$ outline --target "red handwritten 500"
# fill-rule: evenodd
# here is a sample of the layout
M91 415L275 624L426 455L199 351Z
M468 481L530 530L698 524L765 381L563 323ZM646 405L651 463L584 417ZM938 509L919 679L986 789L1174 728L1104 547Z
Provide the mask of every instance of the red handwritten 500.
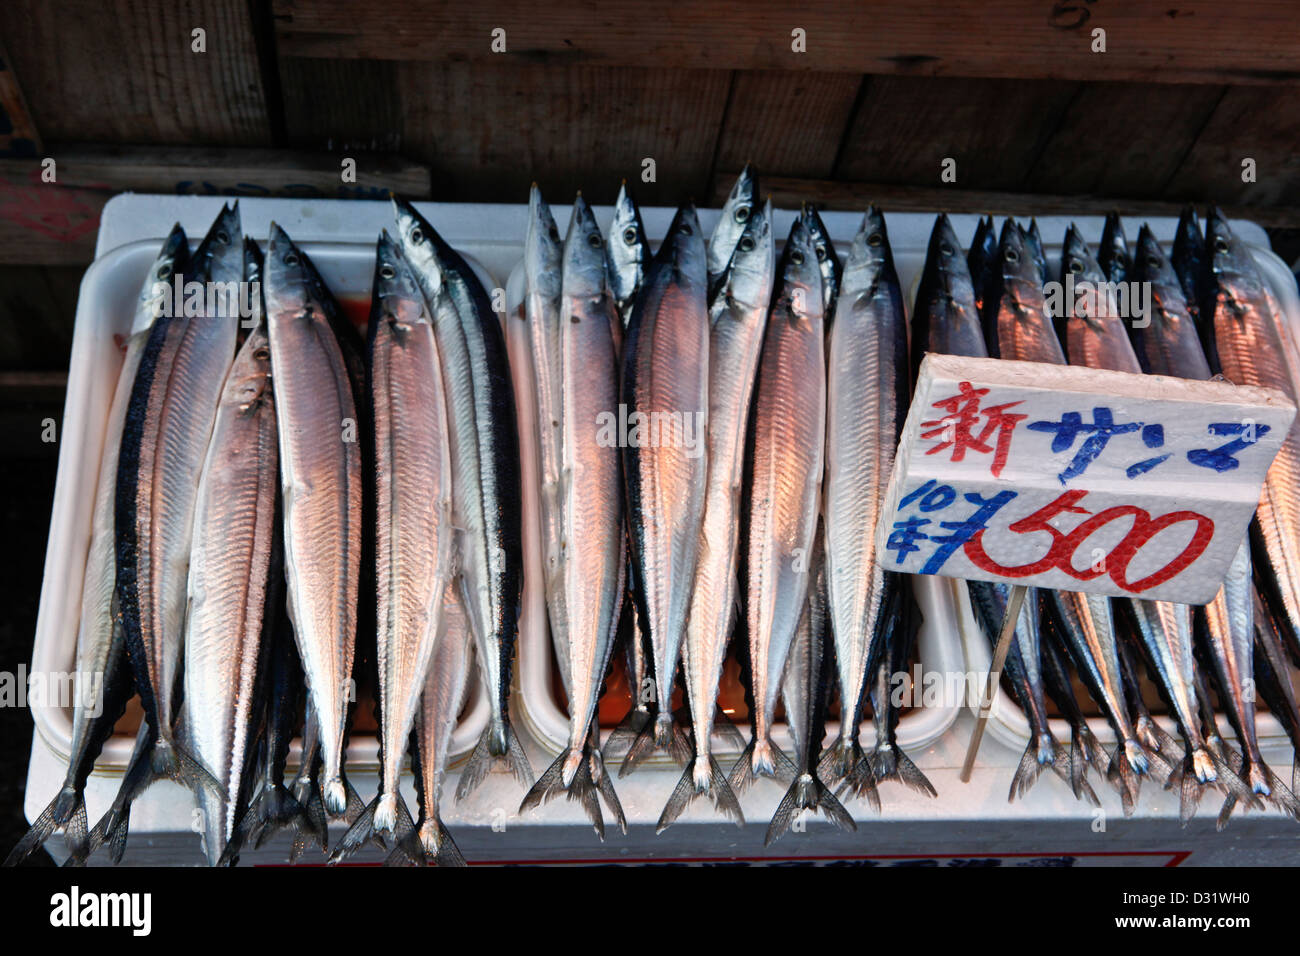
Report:
M1027 577L1056 569L1081 581L1090 581L1106 573L1124 591L1140 593L1165 583L1192 564L1209 546L1215 527L1212 518L1190 511L1176 511L1154 518L1144 509L1131 505L1118 505L1093 514L1076 504L1088 493L1082 490L1071 490L1064 493L1034 513L1009 525L1008 530L1019 535L1045 531L1052 539L1051 547L1040 560L1017 566L1003 566L987 554L983 542L983 530L977 531L964 545L964 552L972 563L986 572L1009 578ZM1128 580L1128 567L1135 555L1153 538L1162 531L1187 522L1195 523L1195 530L1186 548L1165 566L1133 583ZM1101 562L1093 562L1082 570L1075 567L1075 553L1088 538L1112 522L1132 519L1132 528ZM1067 534L1052 526L1050 520L1062 514L1089 515Z

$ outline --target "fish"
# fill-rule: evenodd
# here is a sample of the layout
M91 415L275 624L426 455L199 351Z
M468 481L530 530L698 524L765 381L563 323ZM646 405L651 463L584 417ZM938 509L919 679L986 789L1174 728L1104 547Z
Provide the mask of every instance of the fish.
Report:
M1121 604L1116 605L1117 647L1121 678L1125 691L1125 698L1130 707L1130 718L1133 722L1138 739L1143 745L1153 765L1153 771L1166 779L1175 766L1170 757L1177 743L1155 720L1144 700L1139 659L1146 657L1146 649L1136 627L1126 626L1132 619L1119 612ZM1157 666L1150 670L1158 679L1164 674Z
M297 860L310 842L317 842L323 853L328 851L327 818L321 784L323 761L319 719L309 691L305 695L305 704L299 767L290 788L292 796L303 809L310 826L296 827L289 858L291 863Z
M93 766L134 690L125 649L124 634L116 603L115 508L119 448L136 374L152 327L161 310L161 296L167 294L174 276L186 272L189 252L185 231L177 223L168 235L145 276L134 310L108 415L99 466L79 614L73 696L72 737L67 772L62 787L4 861L5 866L16 865L40 847L59 829L63 829L72 862L82 862L90 852L84 790Z
M1039 273L1020 227L1007 219L1000 234L996 266L986 305L985 340L990 357L1056 364L1067 364L1048 309Z
M758 177L748 163L739 174L723 206L708 243L706 264L709 302L715 297L722 283L727 267L751 216L760 210Z
M412 767L420 810L413 832L397 844L386 863L395 864L403 860L445 866L466 866L466 861L442 821L440 814L442 784L450 755L453 733L467 696L474 667L474 641L457 583L454 579L448 581L442 599L439 634L433 659L427 673L415 721L415 740Z
M919 793L932 797L937 796L937 791L925 775L902 750L897 741L897 729L902 707L902 693L901 675L906 674L917 635L923 622L921 611L910 588L901 586L890 595L895 605L885 617L884 649L871 692L877 732L876 745L871 757L871 774L876 785L889 780L894 780ZM855 780L851 777L844 785L853 788Z
M1127 282L1132 265L1131 258L1121 219L1118 212L1112 211L1106 217L1098 250L1098 264L1107 281L1116 284Z
M1061 263L1060 282L1063 288L1069 288L1068 281L1072 277L1076 300L1066 303L1067 311L1062 318L1066 329L1065 348L1070 364L1140 374L1142 370L1129 339L1126 324L1120 316L1116 301L1106 284L1108 280L1078 229L1071 223L1064 239Z
M1202 321L1211 323L1222 374L1233 384L1276 388L1295 401L1298 394L1293 371L1287 361L1289 343L1280 329L1273 298L1253 258L1218 210L1212 211L1207 221L1207 285L1209 292L1202 309ZM1300 634L1300 518L1300 423L1293 422L1267 473L1250 535L1254 560L1272 571L1260 577L1270 606L1278 611L1278 622L1292 635ZM1227 614L1218 615L1223 622L1247 620ZM1292 647L1300 646L1293 636Z
M815 204L803 204L801 211L801 217L809 234L817 257L822 280L823 312L828 323L838 294L843 270L843 266L832 240Z
M851 246L836 307L828 357L826 470L823 485L829 603L839 677L841 714L839 734L828 755L829 774L838 780L848 776L863 758L858 736L864 689L881 656L881 613L891 588L899 586L899 576L882 571L875 554L875 535L892 469L895 450L910 398L906 315L882 212L871 205Z
M1257 737L1253 657L1256 634L1254 619L1255 602L1249 541L1243 541L1230 564L1220 596L1205 608L1205 627L1200 629L1202 654L1210 669L1210 677L1242 748L1243 766L1233 769L1255 797L1264 799L1294 816L1300 813L1300 802L1277 778L1263 760ZM1218 821L1220 830L1225 826L1234 801L1231 796Z
M674 726L671 703L699 550L709 459L704 435L709 397L709 320L705 253L697 215L690 204L678 210L635 305L624 346L621 402L641 425L630 433L623 451L629 528L639 616L644 619L651 639L656 714L641 738L634 742L619 774L626 772L642 740L670 750L681 763L689 759L689 748ZM650 424L666 421L678 429L668 442L648 440Z
M1184 294L1188 311L1200 335L1206 358L1213 370L1219 366L1214 339L1213 304L1208 301L1212 296L1210 292L1210 259L1205 238L1194 207L1189 205L1182 208L1173 243L1170 260Z
M925 263L918 286L911 319L911 369L914 380L925 352L982 357L988 356L971 273L947 214L940 214L936 219L928 244Z
M967 265L971 278L976 307L979 314L986 341L991 339L996 328L996 310L993 305L997 298L996 276L1000 268L998 254L998 238L991 215L980 218L967 255Z
M645 280L646 272L653 258L638 206L630 194L625 180L620 186L614 209L614 215L605 249L609 290L613 298L623 329L627 330L631 317L631 308Z
M740 561L739 530L751 407L761 429L761 397L755 398L760 376L760 354L766 354L768 315L775 282L771 203L749 212L709 308L707 447L707 474L697 560L683 641L683 665L694 740L694 756L661 815L657 828L661 833L696 795L708 794L719 810L741 824L744 818L731 787L713 755L711 745L722 667L741 598L737 584ZM811 245L806 243L807 266L814 279L816 299L820 304L821 277ZM821 331L817 326L819 355Z
M568 745L522 801L521 812L564 790L585 803L597 833L603 837L603 823L594 793L598 787L620 820L624 818L614 790L601 764L598 738L594 749L588 746L601 690L611 659L625 595L625 547L621 450L598 423L618 405L619 369L614 330L618 322L606 277L605 243L589 205L577 195L562 252L562 281L558 321L560 434L558 468L558 571L564 611L562 672L570 713Z
M1044 769L1052 769L1065 779L1065 758L1051 730L1046 705L1046 687L1041 649L1043 641L1040 629L1042 616L1040 591L1031 587L1026 593L1017 621L1012 642L1009 647L1004 667L1013 695L1029 723L1031 732L1029 743L1014 776L1008 796L1009 803L1028 792ZM996 647L1010 600L1009 586L984 582L968 581L968 588L975 616L991 645Z
M1040 623L1041 627L1040 656L1045 691L1071 727L1071 748L1069 758L1069 781L1076 799L1085 800L1095 807L1101 804L1086 778L1088 769L1094 769L1100 774L1104 773L1103 766L1109 758L1092 732L1074 694L1071 680L1069 658L1058 624L1053 614L1049 613L1050 601L1040 590Z
M195 788L205 854L210 865L218 864L248 804L256 775L257 747L265 706L267 657L284 589L283 545L278 500L278 438L269 341L264 317L260 317L240 348L226 378L198 488L188 582L188 610L185 618L182 727L187 750L221 786L219 792L201 785Z
M195 779L210 787L216 784L176 741L173 732L178 712L188 569L199 480L225 380L235 353L240 315L209 296L197 316L166 308L153 322L137 368L122 434L115 495L116 590L131 668L144 712L136 747L115 801L90 836L92 849L106 842L115 863L124 853L131 802L154 781L167 776L189 786ZM243 274L243 253L238 206L224 206L190 261L193 282L212 283L207 288L237 289Z
M769 846L789 828L802 810L817 810L841 830L856 831L856 823L833 792L820 778L818 764L819 752L824 733L831 679L831 652L825 595L824 525L819 516L808 571L808 596L787 657L781 687L788 728L794 743L795 777L774 814L765 836L765 846Z
M745 562L747 633L754 707L754 736L742 756L750 777L777 777L778 764L790 763L770 738L788 655L808 599L826 442L824 312L822 278L811 235L803 219L795 219L781 258L770 309L759 303L755 322L764 330L754 392L748 473ZM723 374L736 363L715 352L714 369ZM710 424L716 428L721 409L716 409ZM715 345L724 329L715 329ZM743 434L744 411L738 427Z
M368 327L371 407L376 475L376 560L381 760L380 792L372 813L374 830L392 833L397 824L401 764L436 648L447 582L453 578L455 535L452 518L452 469L446 393L431 311L399 244L384 230L378 239L371 311Z
M481 784L492 762L503 759L521 786L532 787L533 772L511 725L508 704L523 579L522 530L522 499L516 406L504 334L480 280L462 258L408 201L393 199L401 246L434 315L434 332L442 362L451 439L453 510L458 536L462 593L475 639L480 677L491 706L488 724L460 778L456 798L463 799Z
M1049 277L1048 267L1045 255L1043 243L1036 219L1031 218L1029 228L1020 227L1025 246L1029 251L1035 265L1039 278L1040 284L1045 284Z
M362 407L340 339L353 331L309 258L278 225L272 223L266 259L265 294L277 414L289 613L319 732L322 766L320 785L325 809L334 814L346 813L349 800L343 765L347 714L354 694L353 669L356 651L363 539L363 457L358 422Z
M1135 281L1147 284L1150 289L1150 312L1145 325L1135 322L1130 324L1130 335L1134 350L1143 370L1149 373L1198 380L1208 380L1212 374L1201 343L1192 304L1187 300L1185 290L1175 271L1170 257L1166 255L1149 227L1144 224L1139 232L1136 257L1133 262L1131 275Z
M1255 635L1254 672L1257 687L1269 710L1283 727L1293 746L1293 764L1290 790L1296 792L1300 787L1300 708L1291 674L1291 669L1278 628L1270 611L1256 592L1254 608Z

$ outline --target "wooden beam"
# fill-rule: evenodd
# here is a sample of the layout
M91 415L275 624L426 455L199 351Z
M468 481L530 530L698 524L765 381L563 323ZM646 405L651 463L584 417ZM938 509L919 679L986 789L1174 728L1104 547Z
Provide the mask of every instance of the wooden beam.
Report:
M801 202L813 202L823 209L861 211L871 203L879 204L887 212L939 212L1026 216L1068 215L1081 216L1104 215L1113 210L1126 216L1155 217L1178 216L1184 204L1178 202L1141 200L1117 197L1105 198L1088 195L1065 195L966 190L954 188L904 186L775 177L762 177L761 184L764 193L771 195L774 206L782 208L798 208ZM1225 214L1251 220L1266 228L1300 227L1300 207L1238 206L1223 206ZM715 207L724 201L735 171L719 172L711 201Z
M418 199L430 196L430 174L427 166L390 155L356 153L356 182L344 183L340 175L343 155L260 149L219 149L180 147L68 147L51 147L47 153L55 162L55 183L44 181L40 160L0 160L0 262L50 265L88 263L92 258L100 211L111 195L124 191L243 196L287 196L301 198L382 198L394 192Z
M387 6L367 0L271 0L281 56L495 63L522 62L695 69L772 70L1083 80L1236 83L1300 83L1300 46L1295 41L1295 6L1290 0L1244 0L1229 5L1211 0L1061 0L1027 3L1022 0L912 0L908 3L872 0L850 4L790 4L774 0L726 4L711 0L688 0L655 6L652 14L636 0L550 6L543 11L522 0L483 0L469 5L422 0ZM1105 52L1093 52L1094 29L1105 30ZM796 52L796 30L804 30L805 52Z

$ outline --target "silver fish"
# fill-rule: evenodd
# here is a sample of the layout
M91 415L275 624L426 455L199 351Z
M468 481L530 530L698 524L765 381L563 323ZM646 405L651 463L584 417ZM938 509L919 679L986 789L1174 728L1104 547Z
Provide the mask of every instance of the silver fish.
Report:
M640 603L652 644L657 711L652 732L656 747L669 747L675 739L670 707L700 543L708 463L704 432L709 396L709 318L706 300L705 251L694 207L679 209L633 310L624 351L622 396L630 417L637 414L638 427L629 434L624 456L633 560ZM669 428L668 436L651 434Z
M982 357L987 355L971 274L955 233L947 216L941 213L936 219L929 241L926 260L918 286L911 321L911 366L914 377L925 352Z
M710 307L707 437L708 469L699 551L686 626L683 662L695 744L694 768L688 770L696 793L708 792L720 809L739 817L739 808L730 792L712 792L720 776L711 749L719 681L736 614L740 497L745 463L746 435L773 283L774 249L769 205L751 212ZM675 815L666 810L660 826Z
M356 431L358 404L336 327L345 321L312 263L281 228L272 223L267 255L265 291L279 436L289 611L319 730L323 765L322 793L326 809L335 814L344 813L348 803L343 771L345 724L353 686L362 539L362 454Z
M200 481L189 570L185 647L183 724L186 747L220 785L219 792L200 786L195 793L202 815L204 850L211 865L220 859L247 801L256 762L255 745L263 710L265 681L262 669L281 594L283 571L277 503L278 459L275 402L271 381L271 357L265 324L257 325L242 345L227 376Z
M175 744L173 729L177 715L184 636L186 585L199 480L225 379L234 355L240 315L215 300L216 314L209 314L207 295L199 315L165 307L152 326L137 369L122 435L115 496L116 588L131 666L145 714L131 762L113 805L91 834L91 848L110 840L115 861L124 849L131 801L153 781L165 776L187 783L205 779L203 769ZM218 216L191 261L192 280L236 290L244 272L238 208L226 206Z
M1118 284L1127 281L1132 266L1132 262L1123 228L1122 221L1118 213L1111 211L1106 218L1099 246L1098 262L1102 272L1109 282Z
M95 762L133 690L125 649L124 636L116 605L115 507L119 448L136 375L148 336L174 275L185 272L189 252L185 234L178 224L173 228L145 276L125 345L125 352L107 418L91 520L90 540L82 586L73 693L72 736L68 769L61 789L4 862L13 866L36 850L58 829L63 827L72 861L84 860L89 851L84 789Z
M598 818L599 808L589 790L605 782L605 798L618 805L599 762L599 751L587 747L601 689L612 655L624 597L623 489L619 446L600 423L618 407L618 356L613 336L614 304L606 283L605 244L589 205L578 195L563 247L563 276L559 320L559 362L562 417L559 456L559 574L565 617L563 639L566 649L562 674L569 703L570 727L568 745L525 799L522 808L533 806L559 790L569 790ZM603 835L603 820L592 823Z
M606 259L609 286L624 330L628 327L631 316L631 307L644 282L646 273L652 258L650 247L638 207L628 191L625 180L620 187L606 245Z
M812 553L818 516L826 439L824 320L821 277L811 235L802 219L795 221L781 259L778 286L766 324L754 401L747 539L747 624L754 699L754 737L748 754L751 775L776 776L778 755L771 737L777 699L789 651L807 601Z
M515 400L503 330L478 276L409 202L393 200L401 244L434 315L434 331L442 361L451 436L453 507L459 538L462 593L475 638L481 677L490 699L491 717L479 744L461 776L457 798L463 798L480 784L494 759L504 758L514 776L527 787L533 784L532 770L511 725L508 706L522 582L522 504Z
M823 312L829 321L838 292L843 270L843 266L829 233L815 205L806 203L802 208L800 217L808 231L817 259L822 278Z
M839 735L830 760L836 777L848 776L862 757L857 737L864 683L879 657L880 618L888 588L897 582L882 570L875 556L875 533L891 472L898 438L910 397L906 316L882 213L873 206L867 211L846 261L830 339L828 360L826 472L823 485L829 604L839 670L841 714Z
M1066 351L1070 364L1140 374L1142 370L1130 342L1124 320L1118 314L1117 302L1111 292L1105 275L1079 231L1072 224L1067 231L1063 246L1060 281L1063 288L1072 276L1076 295L1075 301L1067 303L1066 334Z
M747 164L738 176L723 207L708 244L707 257L707 270L709 297L711 302L721 284L723 275L749 220L760 208L757 176Z
M1201 344L1193 313L1180 281L1174 271L1170 257L1166 255L1148 226L1143 225L1139 233L1136 257L1133 264L1133 279L1149 285L1151 307L1146 326L1139 328L1134 324L1132 336L1135 350L1144 370L1150 373L1197 380L1209 379L1212 373Z
M452 477L448 419L440 358L428 305L400 249L385 231L378 241L370 326L370 373L376 476L376 566L379 633L377 653L380 700L382 755L380 793L374 815L374 829L392 832L397 822L401 763L436 645L445 589L453 571Z
M986 323L986 345L992 357L1065 365L1065 357L1048 311L1041 277L1021 230L1012 220L1004 222L999 242L997 260L988 305L991 322Z

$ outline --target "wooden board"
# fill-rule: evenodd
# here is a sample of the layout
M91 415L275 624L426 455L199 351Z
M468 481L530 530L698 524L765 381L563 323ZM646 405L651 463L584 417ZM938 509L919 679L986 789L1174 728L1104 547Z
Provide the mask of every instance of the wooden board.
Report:
M1300 205L1300 105L1300 90L1289 88L1260 89L1251 87L1229 88L1163 193L1170 198L1206 198L1245 206ZM1256 183L1242 182L1242 160L1248 156L1256 161Z
M696 69L758 69L914 75L1133 80L1160 82L1300 82L1300 47L1295 42L1295 7L1287 0L1251 0L1230 4L1206 0L1184 0L1176 5L1160 0L990 0L980 3L954 3L949 0L867 0L853 4L790 4L772 0L751 0L743 5L694 0L648 8L631 0L604 0L597 8L586 4L552 5L543 12L522 0L457 4L420 0L389 6L366 0L272 0L280 53L291 56L471 62L558 63ZM1092 29L1107 30L1106 53L1091 53ZM506 52L492 52L492 30L505 29ZM793 29L805 30L806 53L792 52Z
M3 44L0 41L0 157L28 157L38 155L41 148L41 141L35 126L32 122L20 87Z
M1051 193L1089 193L1106 196L1149 197L1161 195L1227 89L1209 85L1161 85L1130 83L1087 83L1063 111L1058 124L1023 184L1026 189Z
M0 28L34 121L47 142L74 141L179 143L221 145L271 145L271 134L248 0L123 0L109 5L98 0L74 0L53 4L38 0L6 0L0 6ZM192 29L206 30L206 53L192 53Z
M1065 82L1030 83L1000 79L870 77L833 175L837 179L916 185L940 185L941 164L946 157L956 159L956 186L967 189L1017 189L1036 160L1079 86Z
M814 202L824 209L862 211L872 202L882 205L886 212L932 212L967 213L1017 216L1042 215L1103 216L1114 209L1125 216L1152 217L1178 216L1183 204L1179 202L1112 197L986 191L772 177L763 180L764 191L771 194L774 206L796 209L801 202ZM1254 207L1226 204L1223 208L1228 216L1247 218L1266 228L1300 228L1300 206ZM722 203L736 170L720 171L711 201L715 205Z
M433 170L433 199L498 202L525 202L530 183L536 180L553 201L568 201L579 188L593 202L612 202L624 177L641 203L674 203L685 197L707 195L709 174L727 98L729 76L726 72L576 67L562 69L528 64L440 64L414 62L394 64L391 75L378 74L396 105L396 120L389 125L405 155L428 163ZM293 140L366 139L384 135L383 122L368 123L364 117L374 87L347 85L348 70L319 60L295 61L283 58L282 68L312 89L329 89L332 95L317 97L311 125L291 126ZM655 160L656 183L642 182L642 163L647 157Z
M742 71L735 73L715 161L718 169L736 169L750 162L763 174L819 178L830 176L863 79L853 74L815 74L785 71L764 72Z
M77 296L84 267L57 267L0 265L0 386L13 387L24 385L34 388L44 383L41 373L33 370L66 370L62 374L65 380L70 357Z

